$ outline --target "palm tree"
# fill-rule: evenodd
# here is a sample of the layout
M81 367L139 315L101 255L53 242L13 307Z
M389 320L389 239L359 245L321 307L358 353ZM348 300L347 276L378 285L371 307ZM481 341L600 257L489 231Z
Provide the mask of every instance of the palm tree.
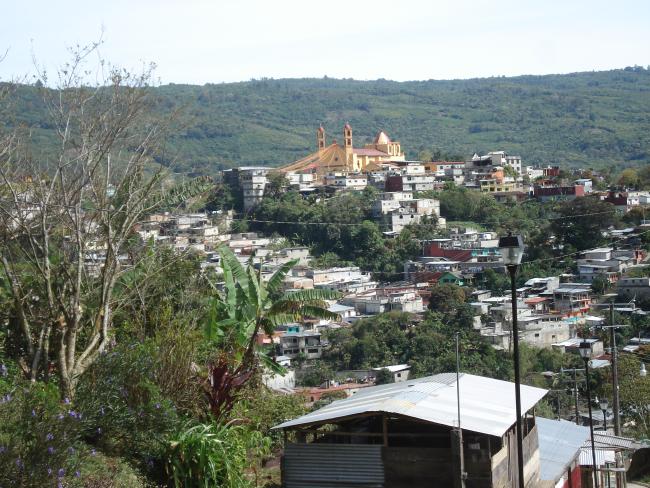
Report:
M251 258L245 268L229 248L222 246L219 250L224 283L223 290L215 289L215 295L211 301L208 319L205 326L206 337L219 348L219 354L208 366L209 373L205 388L212 413L216 419L222 418L232 407L241 389L252 376L261 363L275 372L284 373L283 369L259 347L258 338L261 333L272 335L278 326L302 320L306 317L340 320L340 316L327 310L327 300L340 298L340 293L328 290L311 289L288 292L282 292L282 284L289 271L297 264L298 260L292 260L283 265L266 282L262 279L260 271L255 269Z

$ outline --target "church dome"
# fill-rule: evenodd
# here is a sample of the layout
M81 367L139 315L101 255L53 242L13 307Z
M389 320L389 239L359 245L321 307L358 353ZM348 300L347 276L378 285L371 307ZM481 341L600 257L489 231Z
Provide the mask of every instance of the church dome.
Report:
M391 142L389 137L388 136L384 131L380 131L377 135L374 140L374 144L388 144Z

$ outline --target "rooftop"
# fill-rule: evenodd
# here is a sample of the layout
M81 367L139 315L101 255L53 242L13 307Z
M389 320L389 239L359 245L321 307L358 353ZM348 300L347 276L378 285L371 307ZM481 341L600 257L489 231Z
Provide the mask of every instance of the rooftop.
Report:
M367 388L346 399L336 401L325 407L296 419L282 423L274 428L285 428L332 422L348 417L369 413L390 413L450 427L457 425L457 389L455 373L443 373L437 375L396 383ZM460 379L461 425L464 430L501 437L516 422L515 401L515 383L462 373ZM521 390L522 412L527 412L545 396L548 390L522 385Z
M540 461L540 479L554 481L558 480L579 453L581 447L589 437L589 428L576 425L571 422L563 420L554 420L537 417L536 422L538 434Z

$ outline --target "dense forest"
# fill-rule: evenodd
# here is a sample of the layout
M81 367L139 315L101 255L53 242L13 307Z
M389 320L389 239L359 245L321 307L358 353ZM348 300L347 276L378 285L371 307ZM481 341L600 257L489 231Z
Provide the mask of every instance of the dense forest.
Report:
M298 159L315 149L315 130L320 122L326 128L329 142L340 137L341 126L349 121L354 129L355 145L362 146L381 128L401 142L408 158L427 156L446 158L469 157L472 153L503 149L522 156L525 164L558 164L563 166L612 167L638 166L650 161L650 72L640 66L620 70L539 76L500 77L468 80L395 82L386 80L364 81L329 79L265 79L246 82L198 86L170 84L155 88L156 115L177 113L168 143L157 157L174 170L196 174L212 174L215 170L240 165L280 165ZM54 143L53 127L48 123L38 86L20 86L13 94L18 119L4 119L10 123L30 126L42 143Z

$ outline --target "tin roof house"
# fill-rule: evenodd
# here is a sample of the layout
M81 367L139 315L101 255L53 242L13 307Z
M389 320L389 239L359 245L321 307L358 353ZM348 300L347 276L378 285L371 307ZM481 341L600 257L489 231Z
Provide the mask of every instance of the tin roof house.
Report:
M282 463L283 487L359 487L460 487L461 455L464 462L465 486L471 488L517 486L515 388L513 383L462 373L457 384L455 372L362 389L350 398L336 401L325 407L277 426L285 431L285 448ZM547 392L542 389L522 385L521 391L523 419L525 475L527 485L537 486L540 474L537 426L532 411ZM460 396L460 423L462 431L462 450L458 432L458 392Z

